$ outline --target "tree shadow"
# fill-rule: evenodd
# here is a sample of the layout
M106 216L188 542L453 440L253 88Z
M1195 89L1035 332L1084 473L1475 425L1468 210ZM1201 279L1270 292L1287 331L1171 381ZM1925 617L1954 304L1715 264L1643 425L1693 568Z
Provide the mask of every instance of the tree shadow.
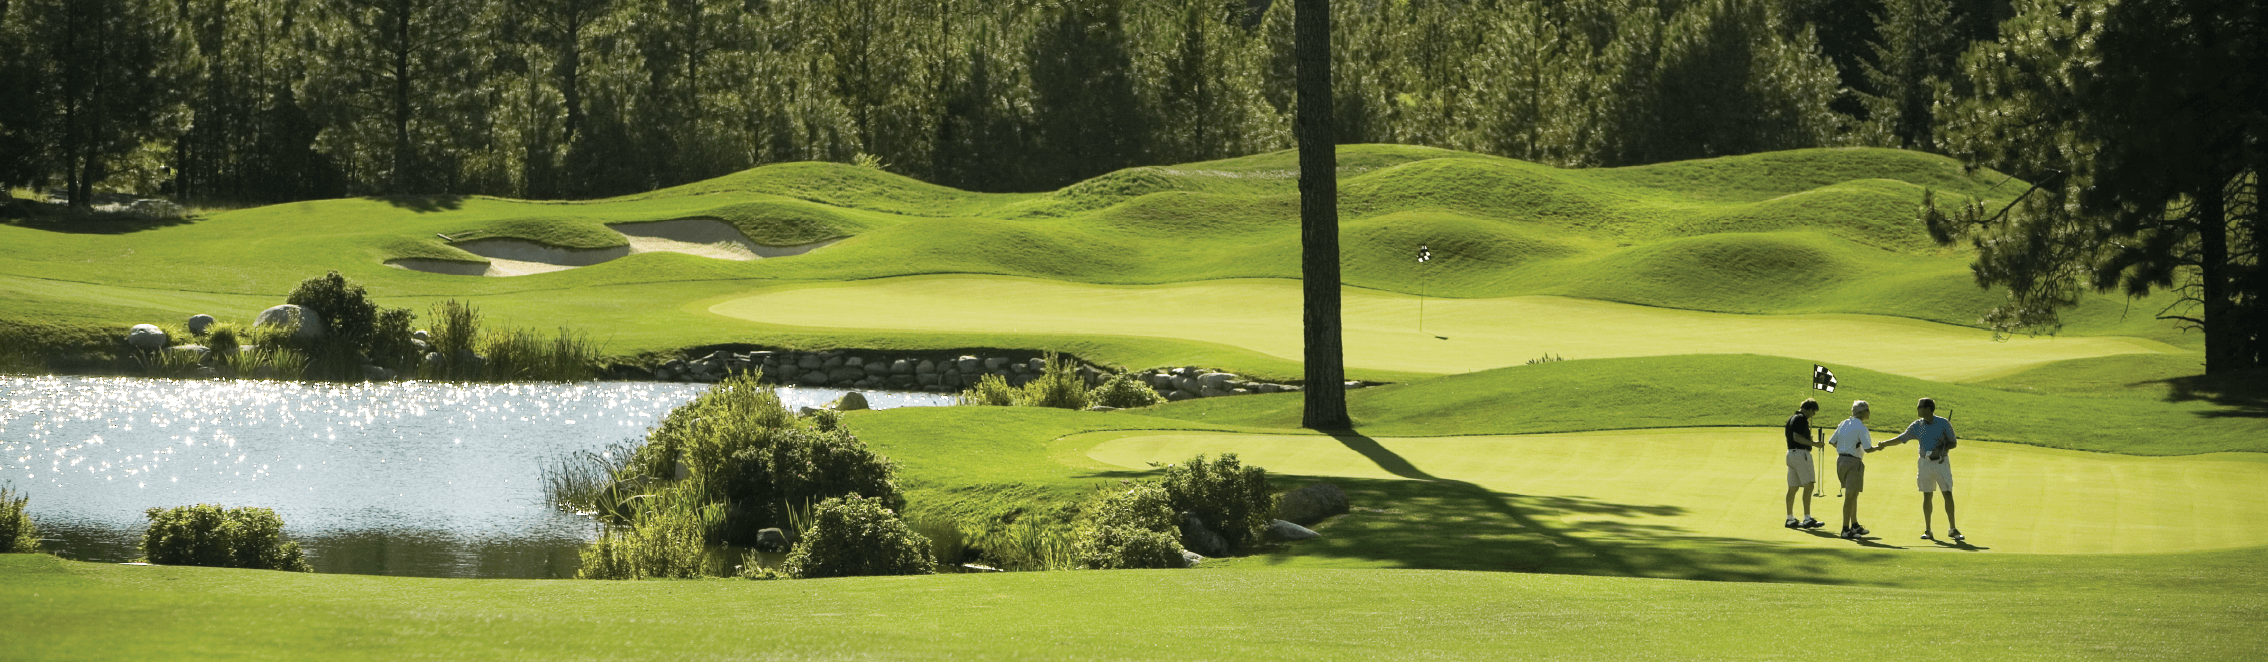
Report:
M116 235L127 234L194 223L199 218L189 214L174 215L147 215L134 212L85 210L15 199L12 203L0 200L0 224L58 233Z
M431 213L460 210L467 196L452 194L432 194L430 195L409 195L371 196L366 199L384 202L395 207L418 213Z
M2168 387L2166 402L2181 402L2204 401L2223 408L2198 412L2200 418L2268 418L2268 369L2251 369L2220 375L2194 375L2158 381Z
M1468 482L1433 476L1368 437L1353 431L1335 431L1330 436L1402 479L1324 478L1303 479L1287 476L1285 483L1332 482L1348 493L1351 512L1316 525L1323 538L1266 548L1254 556L1259 564L1279 564L1297 557L1317 557L1411 568L1659 578L1716 581L1755 581L1842 584L1850 581L1829 571L1836 566L1882 560L1763 541L1697 535L1677 526L1643 523L1643 517L1681 516L1686 510L1678 506L1619 503L1583 497L1528 495L1497 492Z

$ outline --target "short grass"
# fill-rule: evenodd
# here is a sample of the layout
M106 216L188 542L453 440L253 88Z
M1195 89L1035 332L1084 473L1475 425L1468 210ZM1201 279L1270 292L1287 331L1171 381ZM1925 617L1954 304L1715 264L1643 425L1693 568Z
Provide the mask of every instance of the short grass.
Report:
M1839 366L1857 366L1935 381L1961 381L2017 372L2044 363L2117 354L2158 353L2195 359L2195 353L2160 342L2124 337L2018 338L1997 341L1984 330L1891 317L1827 314L1762 316L1680 310L1562 297L1521 297L1423 300L1407 294L1349 289L1344 296L1342 318L1346 364L1352 369L1444 374L1523 364L1546 354L1564 358L1614 358L1671 354L1750 353L1809 358ZM1281 280L1214 281L1164 286L1107 286L993 277L939 276L808 286L784 286L710 306L709 312L768 324L841 329L872 327L875 332L1052 334L1091 333L1197 341L1241 347L1293 362L1303 356L1302 293L1297 282Z

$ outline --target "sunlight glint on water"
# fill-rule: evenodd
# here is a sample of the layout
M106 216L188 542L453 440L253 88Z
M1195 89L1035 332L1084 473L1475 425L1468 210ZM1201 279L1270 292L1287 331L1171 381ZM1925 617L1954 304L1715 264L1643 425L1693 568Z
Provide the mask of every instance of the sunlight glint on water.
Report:
M670 410L706 388L700 385L627 382L457 385L426 383L353 385L0 376L0 481L26 494L50 548L84 560L122 561L134 558L146 508L204 503L272 508L286 521L286 533L303 544L318 571L434 576L539 577L572 575L578 546L595 535L590 520L557 511L542 502L541 467L554 458L638 437ZM950 396L913 393L867 393L874 408L950 404ZM820 405L841 395L840 389L782 388L779 395L791 407Z

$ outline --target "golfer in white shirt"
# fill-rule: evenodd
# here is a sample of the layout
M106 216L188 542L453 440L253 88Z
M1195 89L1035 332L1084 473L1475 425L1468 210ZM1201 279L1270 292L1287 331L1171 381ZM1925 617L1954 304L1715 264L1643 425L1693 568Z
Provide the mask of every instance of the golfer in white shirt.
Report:
M1857 522L1858 499L1864 487L1865 471L1864 454L1878 451L1865 424L1871 413L1867 401L1853 401L1851 416L1837 427L1830 440L1837 453L1837 474L1845 494L1842 518L1842 538L1856 540L1870 533Z

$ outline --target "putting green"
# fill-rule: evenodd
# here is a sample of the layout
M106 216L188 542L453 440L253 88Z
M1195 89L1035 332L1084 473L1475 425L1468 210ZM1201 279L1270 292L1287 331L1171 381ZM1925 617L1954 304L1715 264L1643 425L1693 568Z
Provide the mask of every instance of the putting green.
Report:
M1070 448L1088 448L1087 457L1115 466L1146 470L1151 462L1177 462L1201 453L1236 452L1244 462L1284 474L1368 478L1427 478L1462 481L1499 493L1572 498L1634 507L1573 510L1556 522L1568 535L1628 538L1650 536L1744 540L1777 545L1850 546L1848 541L1779 527L1785 491L1785 466L1776 428L1694 428L1602 433L1380 439L1346 442L1325 436L1134 432L1099 433L1066 439ZM1976 547L1997 552L2064 554L2180 552L2268 545L2268 454L2222 453L2177 457L2136 457L1987 442L1965 442L1953 459L1961 525ZM1919 540L1920 512L1912 444L1873 455L1859 518L1888 546L1915 549L1954 549ZM1826 498L1814 500L1813 512L1833 527L1842 505L1828 476ZM1936 531L1946 532L1941 502Z
M1520 364L1545 354L1582 359L1689 354L1761 354L1822 361L1938 381L1959 381L1994 377L2053 361L2145 352L2190 353L2156 341L2122 337L2016 338L1996 343L1988 331L1891 317L1863 315L1745 315L1677 310L1551 296L1424 300L1424 333L1418 327L1420 299L1400 294L1347 288L1343 304L1344 348L1348 367L1449 375ZM778 287L712 305L710 313L789 326L907 331L1139 336L1203 341L1241 347L1295 361L1302 357L1300 283L1286 280L1237 280L1153 286L1102 286L1004 277L934 276Z

